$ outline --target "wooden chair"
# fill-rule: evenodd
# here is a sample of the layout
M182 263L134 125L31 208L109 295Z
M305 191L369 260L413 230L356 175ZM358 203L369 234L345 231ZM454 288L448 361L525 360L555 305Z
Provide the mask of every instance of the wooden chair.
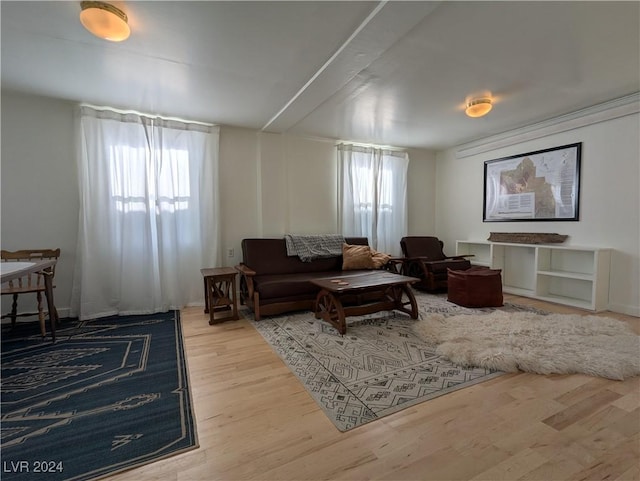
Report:
M46 336L45 318L42 300L43 293L45 292L45 285L42 274L37 273L33 273L6 283L2 285L1 295L12 295L12 307L10 313L2 316L2 318L10 317L12 329L15 327L17 317L38 315L42 336ZM60 255L60 248L55 249L24 250L14 251L8 251L4 250L0 251L1 262L31 262L48 259L58 259ZM19 294L35 293L36 295L38 312L23 313L17 314L17 301ZM52 269L53 274L55 277L55 264Z
M410 236L402 238L400 242L402 251L405 257L402 270L404 275L420 278L420 281L411 286L415 288L427 291L446 291L448 286L448 269L455 270L468 270L471 266L470 261L464 258L474 255L454 256L446 256L443 250L443 242L436 237L426 236Z

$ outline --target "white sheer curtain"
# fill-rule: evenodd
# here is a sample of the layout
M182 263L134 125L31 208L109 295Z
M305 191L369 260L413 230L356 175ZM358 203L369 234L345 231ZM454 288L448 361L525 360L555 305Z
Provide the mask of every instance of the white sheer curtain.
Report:
M394 255L401 255L400 240L407 232L407 173L409 160L407 152L393 151L370 147L364 147L345 144L337 145L339 169L339 190L340 222L343 236L366 236L374 249Z
M138 314L160 312L203 301L203 284L200 268L218 266L218 149L219 127L81 106L78 117L78 167L80 190L80 212L77 254L73 288L71 314L82 319L118 314Z

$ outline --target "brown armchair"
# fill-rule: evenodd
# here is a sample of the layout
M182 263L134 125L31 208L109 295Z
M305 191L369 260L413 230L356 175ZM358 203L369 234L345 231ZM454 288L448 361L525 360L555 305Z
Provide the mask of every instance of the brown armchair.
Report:
M465 258L473 255L457 256L445 256L443 249L443 242L436 237L426 236L408 236L401 239L400 243L404 257L402 269L402 273L407 276L420 278L419 282L412 284L415 288L428 291L446 291L448 284L448 269L457 270L468 270L471 266L470 261Z

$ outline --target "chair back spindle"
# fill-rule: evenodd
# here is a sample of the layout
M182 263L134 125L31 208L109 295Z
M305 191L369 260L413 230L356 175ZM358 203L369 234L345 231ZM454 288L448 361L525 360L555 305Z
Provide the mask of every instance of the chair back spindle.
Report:
M15 328L16 318L20 316L29 316L37 314L39 319L42 335L45 336L45 331L44 310L42 304L42 294L45 290L44 276L40 273L30 273L6 283L2 285L1 295L12 295L13 299L11 313L2 316L2 318L11 317L11 326ZM51 259L58 259L60 255L60 249L31 249L14 251L0 250L0 258L2 262L34 262ZM17 301L19 294L36 293L38 308L38 313L17 313ZM56 265L54 265L51 270L53 278L55 277L55 271Z

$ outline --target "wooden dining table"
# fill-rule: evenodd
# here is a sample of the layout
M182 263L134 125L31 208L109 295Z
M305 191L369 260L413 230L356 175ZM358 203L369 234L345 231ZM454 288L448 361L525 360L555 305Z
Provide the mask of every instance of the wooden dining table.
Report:
M0 280L2 284L32 273L40 273L44 276L45 292L50 321L52 342L55 342L55 332L58 316L54 301L53 290L53 267L56 265L57 259L48 259L31 262L0 262Z

